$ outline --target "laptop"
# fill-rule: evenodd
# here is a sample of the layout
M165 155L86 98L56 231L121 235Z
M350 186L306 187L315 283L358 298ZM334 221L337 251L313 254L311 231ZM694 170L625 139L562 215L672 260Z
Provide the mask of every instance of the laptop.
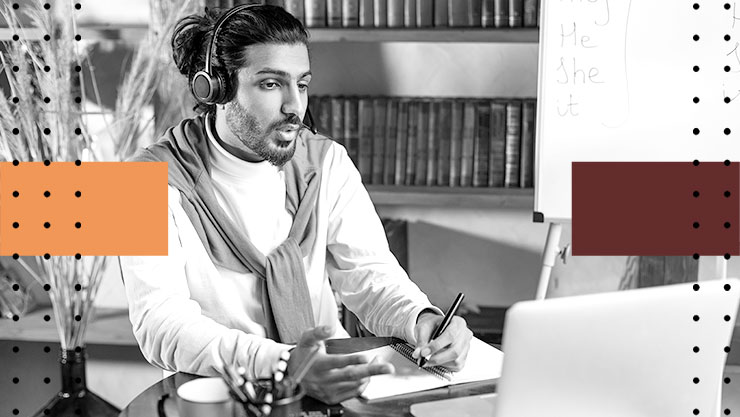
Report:
M694 415L719 416L718 403L725 364L740 300L740 279L727 279L570 297L516 303L507 311L503 339L504 363L496 394L415 404L410 410L415 417L429 417L452 411L458 416L536 417L685 416Z

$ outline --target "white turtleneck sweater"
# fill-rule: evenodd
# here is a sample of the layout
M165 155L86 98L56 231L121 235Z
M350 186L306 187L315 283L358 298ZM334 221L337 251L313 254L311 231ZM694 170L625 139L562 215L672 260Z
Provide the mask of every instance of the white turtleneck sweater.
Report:
M240 273L213 265L180 202L180 192L169 186L168 256L120 257L134 333L142 352L149 362L164 369L203 375L216 375L210 349L217 348L225 359L246 367L251 378L267 376L281 351L291 347L266 338L262 308L262 287L258 277L250 273ZM318 232L313 251L304 259L311 304L317 325L329 325L335 328L334 337L348 337L338 320L334 289L342 301L371 331L380 336L396 336L415 344L413 328L420 310L431 308L441 313L408 277L389 250L384 230L358 172L342 146L333 143L325 158L317 206ZM258 250L267 254L287 238L293 217L285 210L285 185L282 171L268 162L252 163L238 159L225 150L209 135L211 173L217 199L234 223L243 230Z

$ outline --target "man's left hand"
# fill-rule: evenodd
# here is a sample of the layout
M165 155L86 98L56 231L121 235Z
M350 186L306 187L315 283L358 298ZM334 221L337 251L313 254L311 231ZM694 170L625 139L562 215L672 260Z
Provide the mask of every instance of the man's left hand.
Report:
M461 316L454 316L443 333L432 342L430 339L437 326L442 320L444 316L429 312L423 312L418 318L414 331L417 342L417 347L414 351L412 357L417 360L420 355L429 358L425 366L443 366L453 371L458 371L462 369L465 363L473 333L467 326L466 322Z

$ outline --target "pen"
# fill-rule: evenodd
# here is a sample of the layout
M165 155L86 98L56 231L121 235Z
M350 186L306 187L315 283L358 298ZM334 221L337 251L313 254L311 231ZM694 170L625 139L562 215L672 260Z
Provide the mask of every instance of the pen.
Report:
M429 341L433 341L443 333L451 321L451 320L457 311L464 297L464 293L458 293L458 294L453 303L448 310L444 316L442 320L438 325L431 337ZM420 367L425 366L424 365L429 359L429 357L424 357L420 355L417 364Z

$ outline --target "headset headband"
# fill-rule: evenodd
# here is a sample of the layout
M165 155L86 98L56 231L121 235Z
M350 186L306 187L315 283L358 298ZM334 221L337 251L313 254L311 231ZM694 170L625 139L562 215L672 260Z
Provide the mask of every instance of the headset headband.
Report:
M205 65L205 70L210 76L211 72L211 61L212 53L217 37L222 25L232 16L237 13L248 8L258 5L259 4L246 4L237 6L228 11L218 19L214 27L213 34L208 46L207 51Z

